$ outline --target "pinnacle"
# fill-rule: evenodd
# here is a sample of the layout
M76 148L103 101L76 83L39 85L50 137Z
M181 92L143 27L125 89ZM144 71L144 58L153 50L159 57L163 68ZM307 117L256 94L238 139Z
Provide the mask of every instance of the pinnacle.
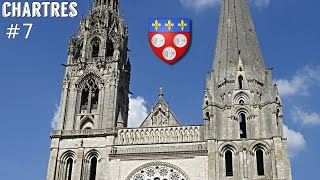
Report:
M163 88L162 87L158 88L160 89L159 92L159 99L162 99L164 95L163 92Z

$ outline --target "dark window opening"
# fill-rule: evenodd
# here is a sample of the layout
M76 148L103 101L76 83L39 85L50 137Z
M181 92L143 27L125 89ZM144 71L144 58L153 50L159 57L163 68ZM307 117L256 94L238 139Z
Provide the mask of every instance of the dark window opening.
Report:
M77 44L76 47L74 54L74 59L78 59L81 55L82 47L83 49L83 44L81 43L79 44Z
M99 90L98 86L95 82L94 80L89 80L86 84L82 91L81 100L80 111L82 110L86 110L89 112L91 112L92 109L96 109L98 108L98 104Z
M240 127L240 138L247 138L246 127L246 118L245 114L241 113L239 117Z
M98 57L99 53L99 44L93 44L92 57Z
M96 37L96 38L93 39L91 43L92 47L92 57L98 57L99 56L100 46L100 39Z
M111 40L108 40L107 47L107 57L112 56L113 56L114 48L113 49L113 44Z
M82 92L81 99L81 110L86 110L87 108L88 103L89 89L88 85L86 85Z
M92 97L91 104L91 109L97 109L98 105L99 88L98 87L96 84L94 84L92 90L92 94L91 99Z
M279 116L280 112L279 109L277 109L276 118L277 125L279 125Z
M108 27L111 27L112 25L112 14L113 13L109 12L108 23Z
M210 116L208 111L206 114L207 121L208 120L210 120Z
M226 172L226 176L233 176L233 166L232 157L232 153L229 149L227 152L226 150L225 156L225 160Z
M94 157L91 159L90 168L90 176L89 180L95 180L96 179L96 175L97 163L97 159L98 158Z
M243 89L243 77L241 75L238 77L239 89Z
M239 104L243 105L244 104L244 100L240 100L239 103Z
M71 180L72 176L73 161L72 157L71 159L70 157L67 161L66 172L66 180Z
M263 151L260 149L259 148L256 152L257 169L258 176L264 176L264 166Z

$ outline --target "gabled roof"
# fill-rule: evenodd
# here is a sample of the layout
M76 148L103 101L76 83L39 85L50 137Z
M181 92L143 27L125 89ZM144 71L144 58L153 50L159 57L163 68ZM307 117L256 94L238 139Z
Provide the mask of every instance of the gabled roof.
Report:
M157 103L154 105L149 114L143 122L140 127L159 127L176 126L180 126L180 123L173 113L169 108L168 104L164 101L163 96L163 90L164 89L160 88L159 98Z

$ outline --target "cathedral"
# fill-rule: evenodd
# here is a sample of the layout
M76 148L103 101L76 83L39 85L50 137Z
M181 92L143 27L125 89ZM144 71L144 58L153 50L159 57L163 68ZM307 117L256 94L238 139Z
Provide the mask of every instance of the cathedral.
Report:
M87 17L81 19L78 33L70 37L68 49L68 56L62 89L59 116L58 128L51 133L51 144L47 175L46 180L292 180L291 170L287 147L287 141L283 134L282 105L277 86L272 83L272 70L265 67L248 4L248 0L222 0L219 27L217 35L213 67L211 72L206 74L206 86L202 104L203 120L203 125L182 125L177 119L167 104L161 88L158 100L139 128L128 128L129 94L129 85L131 73L131 65L127 55L128 47L128 28L124 22L124 17L119 14L119 0L94 0L94 6L90 9Z

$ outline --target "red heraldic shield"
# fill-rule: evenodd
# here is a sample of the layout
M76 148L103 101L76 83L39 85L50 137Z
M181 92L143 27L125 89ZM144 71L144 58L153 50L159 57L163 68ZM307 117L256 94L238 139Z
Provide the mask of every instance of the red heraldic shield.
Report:
M171 64L175 62L183 56L187 52L191 40L191 36L190 27L191 26L190 19L184 18L179 18L165 19L157 18L159 19L152 18L154 19L149 19L149 42L152 49L156 55L166 63Z

